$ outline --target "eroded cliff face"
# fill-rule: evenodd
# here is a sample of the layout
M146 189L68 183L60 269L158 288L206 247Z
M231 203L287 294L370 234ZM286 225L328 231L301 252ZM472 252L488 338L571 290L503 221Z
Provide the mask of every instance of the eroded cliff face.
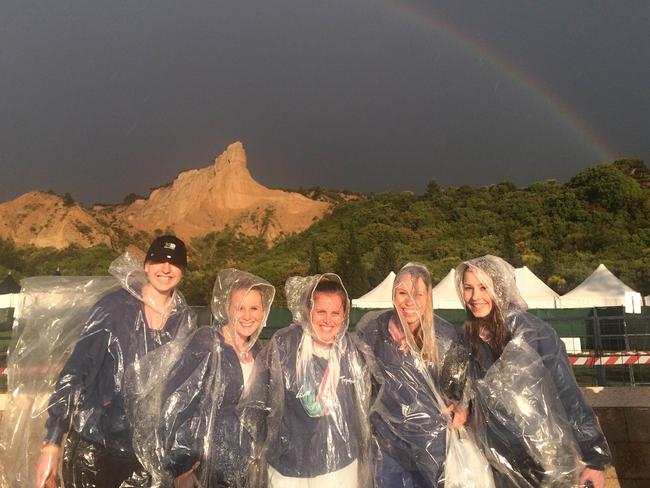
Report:
M0 237L14 241L18 245L50 246L62 248L74 243L86 247L102 243L115 247L117 243L116 234L122 231L131 234L141 231L149 233L172 231L188 242L193 238L223 229L226 225L237 226L241 232L252 235L260 235L269 240L304 229L323 216L330 209L326 202L313 200L296 193L268 189L254 180L248 171L246 155L242 143L234 142L208 167L182 172L168 185L153 191L147 199L139 199L128 205L105 207L97 206L90 210L77 205L66 206L62 197L41 192L31 192L12 201L0 205Z
M112 230L99 222L92 212L78 205L66 205L65 200L58 195L37 191L33 191L23 195L12 201L0 205L0 237L12 241L19 246L33 245L39 247L47 247L64 248L72 244L76 244L83 247L88 247L100 244L111 245L114 236Z
M245 150L240 142L234 142L209 167L183 172L168 186L154 190L147 200L137 200L127 207L118 211L117 216L127 228L151 232L171 228L184 240L203 235L211 231L223 229L227 225L239 225L242 231L249 234L262 235L271 240L283 233L293 233L304 229L323 216L328 209L327 203L309 199L299 194L269 189L256 182L248 171Z

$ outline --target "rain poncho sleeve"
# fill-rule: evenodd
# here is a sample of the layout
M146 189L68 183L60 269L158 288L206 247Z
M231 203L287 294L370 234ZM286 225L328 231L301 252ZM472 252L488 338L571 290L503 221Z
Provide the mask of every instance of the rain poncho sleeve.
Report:
M256 339L266 322L275 289L266 281L242 271L227 269L218 274L213 294L212 309L217 326L203 326L186 339L173 342L157 351L163 358L154 358L147 366L156 370L144 375L145 382L134 381L133 401L129 406L138 422L135 430L134 441L140 461L151 474L153 486L167 486L175 477L193 471L204 488L226 486L233 487L246 486L250 453L250 438L247 432L242 430L237 409L245 382L239 357L250 355L253 359L261 349ZM226 340L237 319L227 311L238 303L231 304L235 289L249 293L251 289L258 291L261 298L262 318L255 333L244 346L237 346Z
M507 327L517 335L521 333L524 341L536 351L542 359L545 368L549 371L560 401L565 411L575 438L580 449L582 461L589 467L596 469L603 470L607 464L611 463L610 451L593 409L588 404L578 386L566 353L565 345L551 327L540 319L528 313L513 315L507 322Z
M191 325L189 309L179 293L173 295L165 326L160 331L148 330L140 294L146 279L141 263L126 254L113 263L110 270L114 277L48 277L30 278L24 281L24 303L20 313L9 360L11 398L4 416L0 437L1 463L19 459L2 472L8 486L28 486L33 483L34 469L42 443L60 443L63 435L73 430L89 441L116 451L132 453L131 423L125 412L123 393L125 370L152 350L167 342L182 330L187 330ZM7 428L10 424L20 436L8 435Z
M163 402L157 427L163 454L163 465L174 478L192 469L195 463L203 461L203 449L212 443L208 435L208 428L211 410L220 408L223 401L224 389L221 365L222 342L213 328L205 326L196 331L188 342L183 344L183 350L180 354L180 360L164 375L165 379L162 394Z
M345 473L345 486L371 487L369 453L369 430L367 421L370 388L369 377L360 356L347 331L347 308L344 322L329 347L321 348L318 332L313 326L309 314L313 301L313 290L321 280L341 280L335 275L319 275L312 277L293 279L287 282L287 298L295 323L277 332L256 359L254 379L246 391L241 403L244 424L254 440L253 486L283 486L276 480L285 478L336 479L342 478L327 478Z
M462 403L464 399L465 381L466 351L459 342L457 334L452 325L440 318L435 318L434 322L442 367L435 369L429 366L423 371L422 366L416 364L417 358L402 351L389 333L389 322L396 316L393 310L367 313L357 325L355 333L373 374L376 396L371 409L370 417L377 448L378 466L382 471L376 475L384 479L385 486L403 486L401 474L403 470L419 473L415 475L424 486L436 486L443 477L446 448L446 433L450 417L441 413L439 402L430 386L438 388L446 403Z
M486 256L461 264L456 271L459 294L462 299L463 276L466 270L471 270L490 293L496 310L502 318L509 339L499 358L495 357L491 347L481 339L471 359L471 376L475 394L474 423L477 430L481 432L488 452L496 469L517 486L523 487L574 483L580 470L579 461L591 468L602 470L611 460L609 448L593 411L584 398L575 380L563 343L549 325L525 311L527 306L517 290L512 267L498 257Z
M270 425L273 432L278 429L278 425L282 422L282 414L284 410L284 394L277 394L284 391L280 359L278 355L278 350L275 344L277 332L267 346L256 356L251 381L245 390L238 407L243 427L247 431L252 442L251 451L252 460L249 473L250 487L260 487L268 486L267 470L268 466L266 453L268 449L267 439Z
M500 358L494 363L489 347L482 346L480 363L472 366L473 376L478 379L478 390L483 401L498 418L505 421L505 416L519 416L520 424L492 425L503 450L510 449L524 457L523 449L550 475L561 476L560 465L568 478L577 468L570 446L575 441L579 450L579 458L587 467L602 470L611 462L610 451L593 409L588 405L577 384L567 357L564 345L552 328L540 319L526 312L520 312L507 317L506 324L513 337ZM512 405L520 405L525 398L528 406L534 405L537 418L530 412L519 413L513 410ZM506 395L510 395L510 407L506 408ZM515 432L521 432L523 436L516 436Z
M119 378L114 378L125 370L124 360L118 348L120 344L128 342L128 335L119 330L119 324L135 322L138 313L139 303L124 290L119 290L101 299L92 309L75 347L62 370L49 403L45 443L60 444L64 433L68 432L74 409L78 407L78 401L83 396L84 409L74 421L74 428L80 430L93 440L100 442L106 439L110 443L119 443L123 449L128 449L130 442L129 432L120 399L114 394L119 391ZM102 417L109 420L103 426L109 429L99 433L99 424ZM92 387L97 382L97 388Z

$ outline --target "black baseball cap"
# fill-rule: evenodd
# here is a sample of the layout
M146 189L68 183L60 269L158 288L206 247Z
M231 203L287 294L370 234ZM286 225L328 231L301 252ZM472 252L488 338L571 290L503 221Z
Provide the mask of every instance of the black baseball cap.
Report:
M183 241L174 236L167 235L158 237L152 242L146 255L145 262L158 263L162 263L167 262L180 268L184 269L187 265L187 256L186 247Z

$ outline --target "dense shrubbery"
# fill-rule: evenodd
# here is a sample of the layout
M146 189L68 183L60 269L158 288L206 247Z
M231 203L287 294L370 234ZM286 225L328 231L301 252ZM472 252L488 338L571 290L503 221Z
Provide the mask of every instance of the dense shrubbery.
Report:
M29 276L54 275L58 272L63 275L95 276L107 274L108 267L111 261L120 253L104 245L88 248L84 248L74 245L62 250L58 250L51 248L43 248L29 247L17 249L8 241L0 240L0 272L3 276L9 271L13 271L15 276L19 278Z
M526 265L561 294L576 286L602 262L626 283L645 294L650 293L650 172L640 160L624 160L587 169L563 185L553 181L541 182L519 190L508 182L477 188L465 186L442 189L433 180L421 196L410 193L378 193L359 200L342 202L327 216L300 234L292 236L268 248L263 238L245 236L230 228L192 241L190 250L192 261L182 288L191 304L205 303L210 295L215 274L223 267L239 267L265 277L281 289L287 276L307 273L316 266L322 271L339 272L350 286L350 295L357 297L380 282L387 273L409 260L424 262L431 271L436 282L461 260L488 253L500 255L517 266ZM102 274L116 253L102 246L86 250L73 248L63 251L30 249L16 250L8 242L0 242L0 271L14 269L17 275L49 274L59 265L63 274Z

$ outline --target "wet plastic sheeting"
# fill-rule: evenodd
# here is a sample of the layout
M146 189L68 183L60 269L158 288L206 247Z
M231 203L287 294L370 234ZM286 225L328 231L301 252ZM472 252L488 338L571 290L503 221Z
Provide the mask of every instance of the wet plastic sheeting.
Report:
M23 283L24 303L19 315L18 337L12 347L9 360L10 370L9 386L11 397L2 422L0 462L5 463L3 484L7 486L28 486L33 484L40 447L43 443L60 445L66 433L73 431L107 451L130 454L132 449L131 426L124 410L124 378L129 370L137 367L138 361L179 334L187 334L193 325L189 309L180 293L174 290L163 311L154 303L143 263L127 253L117 258L108 270L114 277L87 278L71 277L46 277L25 279ZM158 313L150 317L158 323L148 323L143 302ZM90 451L78 451L81 458L92 455Z
M576 382L562 342L556 333L548 324L526 311L527 307L516 286L514 268L501 258L487 255L461 264L456 271L458 293L462 300L464 288L463 278L466 271L471 271L488 293L493 303L486 324L490 325L502 319L507 339L500 357L496 358L491 345L478 338L470 369L474 394L473 425L489 459L501 478L508 479L510 484L520 488L530 488L540 486L574 486L585 465L602 471L611 460L611 454L595 414L584 398ZM478 319L470 319L467 324L469 331L482 326ZM479 297L481 301L485 300L481 290Z
M152 486L171 486L176 478L182 475L187 482L198 481L203 488L227 487L238 488L246 486L250 456L250 439L247 432L242 431L237 408L244 386L244 372L240 362L251 360L261 348L257 340L266 323L275 292L274 287L265 280L249 273L233 269L219 271L214 285L211 303L214 325L202 327L183 339L174 341L155 351L142 361L127 382L127 409L134 420L134 444L138 457L152 477ZM250 327L252 313L259 321L258 327L250 334L248 342L240 343L237 338L239 327Z
M252 486L294 486L298 481L294 478L309 478L311 483L334 483L341 486L360 487L371 487L371 472L368 417L370 386L368 375L360 356L347 332L349 308L349 299L345 299L346 310L345 317L341 317L341 328L334 338L324 337L314 323L310 314L314 306L314 289L320 281L341 281L337 275L328 274L308 277L296 277L288 280L285 288L289 307L293 315L293 324L277 332L263 351L256 357L254 378L241 403L244 424L254 440L254 463L252 469Z
M119 284L114 277L36 277L22 280L24 303L19 313L17 330L22 333L12 341L8 358L8 400L0 426L0 485L6 487L26 487L32 485L35 466L45 434L44 424L47 418L48 402L58 375L78 338L91 308L99 298L119 288Z
M545 367L541 357L519 337L509 342L501 356L477 383L478 394L476 400L481 405L481 410L491 412L487 421L498 425L495 431L501 430L516 436L517 444L509 446L516 452L521 444L543 474L544 483L549 486L571 486L577 476L577 471L579 460L578 449L572 434L572 430L549 372ZM506 464L510 461L495 449L492 449L492 455ZM505 434L500 440L508 445L509 439ZM493 433L486 433L486 439L490 437ZM517 472L517 466L513 466L513 471Z
M215 281L211 302L211 309L216 324L220 329L223 335L228 335L229 342L238 354L245 355L257 342L259 336L266 325L275 294L275 288L267 281L250 273L231 268L219 272ZM235 337L237 329L241 326L237 311L244 306L243 303L252 290L260 294L262 319L259 326L249 337L244 346L239 346L238 342Z
M454 430L447 409L452 403L461 409L468 406L466 382L468 363L467 350L460 342L455 328L443 319L435 317L431 305L431 287L429 274L424 265L409 262L398 274L394 282L393 295L394 309L368 313L358 322L356 331L360 347L375 381L376 396L370 414L375 442L375 480L383 487L437 486L442 483L451 487L493 487L493 482L488 463L475 442L471 432Z

